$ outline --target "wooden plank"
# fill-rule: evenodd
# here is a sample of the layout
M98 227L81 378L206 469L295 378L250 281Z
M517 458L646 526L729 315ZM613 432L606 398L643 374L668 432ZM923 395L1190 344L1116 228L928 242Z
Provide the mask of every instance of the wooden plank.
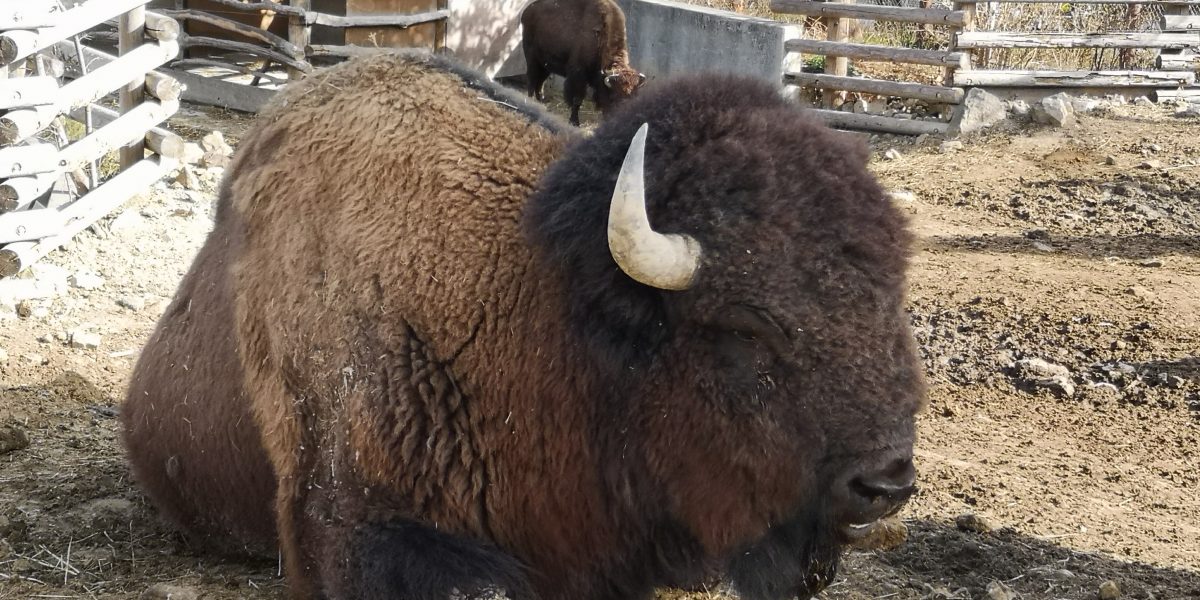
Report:
M182 97L186 100L256 114L273 96L276 91L262 88L227 82L171 69L163 69L165 73L180 81L185 87Z
M1189 51L1183 51L1168 54L1164 53L1156 57L1156 68L1166 71L1193 71L1200 67L1200 54Z
M57 147L49 143L36 143L32 144L0 148L0 176L5 177L28 175L59 170L60 164Z
M344 29L344 45L391 47L396 48L435 48L441 45L442 33L445 29L443 21L435 21L403 28L391 27L356 27ZM350 17L413 14L435 11L447 8L445 0L345 0L345 16Z
M185 143L181 137L168 130L158 127L153 127L146 132L146 146L153 152L175 161L182 161L185 155ZM110 109L93 104L86 108L97 128L102 127L116 120L121 115ZM72 118L83 122L85 117L82 110L72 111Z
M30 77L8 79L0 83L0 110L6 110L48 104L53 103L59 89L57 78L49 76L34 76Z
M147 43L128 51L121 56L97 68L89 70L88 74L74 80L62 87L53 106L57 112L66 112L96 101L123 87L133 85L144 86L147 73L167 62L179 54L179 44L173 41Z
M7 277L15 275L55 249L69 242L79 233L138 193L149 187L166 175L174 166L174 160L144 159L124 170L96 189L59 210L66 225L52 236L36 241L19 242L6 245L0 249L0 277Z
M840 17L881 21L902 22L941 25L963 26L966 18L963 11L926 8L912 8L865 4L839 4L806 0L772 0L771 9L775 13L796 14L817 17Z
M300 53L300 49L284 39L268 31L215 15L195 10L164 10L163 14L184 21L193 21L202 23L261 42L292 58L303 57Z
M25 0L21 2L7 2L0 10L0 31L16 29L33 29L49 27L54 25L61 13L53 3L46 0Z
M119 58L105 67L119 64L121 59L131 54L145 43L146 29L146 13L144 5L120 15L118 28L119 42ZM151 69L144 69L142 74L135 77L119 89L119 106L122 114L127 114L140 105L145 96L143 88L145 84L144 72ZM135 141L120 149L120 163L122 168L128 168L144 158L144 135L138 135ZM150 127L158 123L150 123Z
M67 224L60 211L54 208L40 208L33 210L24 210L4 213L0 214L0 245L13 242L39 239L53 235L62 229Z
M1017 70L976 70L955 72L954 81L955 86L1006 87L1175 87L1194 84L1196 74L1188 72L1130 71L1039 71Z
M1062 33L963 32L958 37L957 46L964 49L981 48L1151 48L1180 49L1200 46L1200 35L1193 33L1125 32L1115 32L1091 34Z
M1184 15L1169 15L1163 15L1161 26L1164 31L1200 29L1200 16Z
M1153 94L1157 102L1161 102L1165 100L1182 99L1192 101L1200 101L1200 89L1194 88L1187 89L1157 90Z
M175 19L159 13L151 12L145 12L145 31L146 35L153 39L160 41L173 41L179 39L181 32L181 28L179 23Z
M178 110L178 103L145 102L122 114L117 119L61 150L58 157L58 165L61 170L69 170L81 167L113 150L136 146L142 148L147 131L164 121Z
M1200 1L1196 0L1069 0L1068 4L1089 4L1093 5L1112 4L1127 5L1132 4L1165 6L1200 6ZM1063 0L969 0L963 0L961 4L992 2L1022 4L1063 4Z
M871 62L895 62L941 66L949 65L965 69L969 65L967 53L958 52L948 52L851 43L839 43L824 41L799 39L785 41L785 49L790 52L836 56Z
M309 45L307 48L308 55L315 57L338 57L343 58L366 57L394 53L403 50L402 48L384 47L362 46L348 45L344 46L328 45Z
M144 87L147 94L160 100L169 102L180 100L183 85L173 78L157 70L146 72L146 83ZM85 62L90 73L107 65L116 60L116 56L86 46L82 46ZM64 53L77 54L71 40L56 43L55 48ZM77 67L73 67L70 71L71 76L78 79L86 75ZM165 44L164 53L168 53L173 42Z
M268 10L282 15L303 17L306 13L307 9L296 6L294 2L291 6L274 2L263 0L254 2L238 0L208 0L216 4L240 11L251 12L257 12Z
M8 178L0 182L0 214L7 212L21 209L42 196L52 187L58 178L58 174L53 172L47 172L33 175Z
M843 77L812 73L785 73L785 82L808 87L844 90L846 91L918 99L935 103L958 104L962 102L965 92L959 88L926 85L914 83L867 79L860 77Z
M11 63L49 46L61 40L70 38L108 20L135 9L141 9L148 0L105 0L101 1L88 1L62 13L54 26L33 31L11 31L0 34L0 62ZM24 39L13 40L13 36ZM31 34L31 37L17 34Z
M40 107L18 109L9 111L0 116L0 145L11 145L29 138L46 128L51 124L58 113L51 106L38 106Z
M412 14L340 16L314 12L309 12L304 21L310 25L319 25L338 28L369 27L392 27L407 28L416 25L444 20L448 18L451 12L447 9Z
M859 114L833 110L815 109L807 109L805 112L814 116L830 127L912 135L943 135L947 132L949 127L947 123L930 121L899 119L875 115Z

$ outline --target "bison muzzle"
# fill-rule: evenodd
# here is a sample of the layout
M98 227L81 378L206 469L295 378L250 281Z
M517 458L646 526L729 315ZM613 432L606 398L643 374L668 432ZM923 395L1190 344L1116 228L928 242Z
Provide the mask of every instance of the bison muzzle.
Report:
M279 545L292 598L440 600L501 589L512 600L648 599L657 585L684 585L717 569L746 599L769 600L815 594L833 579L841 548L899 509L913 491L914 422L924 387L903 302L909 237L904 219L866 169L867 151L860 143L818 124L764 83L724 74L673 80L629 102L587 138L534 104L441 57L413 52L356 60L320 72L280 93L244 139L223 183L215 228L139 360L122 414L125 441L137 480L161 511L198 541L273 555Z

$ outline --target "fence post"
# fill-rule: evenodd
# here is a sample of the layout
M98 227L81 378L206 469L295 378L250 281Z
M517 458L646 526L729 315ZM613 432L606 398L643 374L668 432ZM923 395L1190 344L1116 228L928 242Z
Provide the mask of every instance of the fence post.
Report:
M119 54L124 55L143 44L145 32L145 6L140 6L121 15L118 26L118 40ZM122 114L129 112L142 103L144 96L145 75L138 77L119 91L119 107ZM121 149L120 154L120 164L123 171L144 158L144 140L140 140Z
M305 12L306 14L289 16L288 41L296 47L297 56L292 57L299 61L304 61L306 57L307 47L310 43L310 27L307 22L307 12L311 7L311 0L291 0L290 5ZM297 69L288 67L289 78L295 80L303 77L304 73Z
M822 21L826 28L827 40L833 42L846 42L849 37L849 18L822 17ZM848 72L848 61L846 57L826 55L824 69L826 74L837 76L846 76ZM830 89L826 89L823 93L823 106L827 108L834 108L840 101L844 101L846 92ZM830 0L836 3L853 3L854 0Z
M963 11L965 22L963 26L951 28L951 35L949 51L953 52L960 51L958 40L959 34L965 31L971 31L975 29L976 11L977 4L972 0L956 0L952 6L953 10ZM955 85L953 79L957 67L952 66L945 68L944 85L951 86ZM969 70L974 60L974 56L970 50L965 50Z

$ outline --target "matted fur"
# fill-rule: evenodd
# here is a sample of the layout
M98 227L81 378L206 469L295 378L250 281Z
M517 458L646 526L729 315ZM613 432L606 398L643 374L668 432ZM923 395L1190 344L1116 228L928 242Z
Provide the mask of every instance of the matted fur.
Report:
M274 510L291 593L296 598L444 598L452 588L469 594L500 585L515 599L646 599L656 584L687 582L715 563L753 600L812 593L829 582L840 545L832 531L847 520L831 493L859 468L910 454L922 382L902 304L908 239L903 219L865 169L866 150L806 118L770 87L742 78L715 76L673 82L628 103L590 138L579 139L560 123L440 59L412 53L350 62L288 87L244 140L223 189L223 217L176 300L202 295L233 314L232 322L179 332L180 311L166 316L144 356L166 351L192 357L187 372L145 368L126 405L165 433L131 430L126 437L139 478L158 506L191 528L218 522L213 535L241 535L230 506L182 502L178 484L161 470L162 438L181 431L179 389L197 389L212 380L163 381L244 371L244 395L232 384L204 418L241 436L258 431L275 481ZM654 228L693 235L705 249L695 287L679 293L650 289L626 277L614 263L604 240L609 197L633 130L648 121L647 202ZM265 469L212 436L216 450L170 445L186 469L233 486L253 484ZM248 431L235 419L244 396L255 419ZM232 333L238 361L221 351ZM225 282L228 292L193 282Z

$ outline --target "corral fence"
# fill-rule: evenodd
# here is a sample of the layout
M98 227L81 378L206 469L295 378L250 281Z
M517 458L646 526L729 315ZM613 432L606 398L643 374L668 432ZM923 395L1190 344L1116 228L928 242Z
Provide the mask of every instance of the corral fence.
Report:
M157 11L184 24L180 39L180 55L169 62L170 74L186 84L185 99L245 111L257 111L277 88L312 71L314 64L406 47L442 48L445 44L448 0L291 0L285 4L268 0L151 0L156 4L167 4ZM96 39L114 39L116 32L98 32Z
M772 11L819 18L826 31L826 40L796 39L785 41L786 51L824 57L824 72L787 72L784 83L823 92L822 107L813 112L837 128L914 135L954 135L949 123L970 88L979 87L1008 98L1045 96L1060 91L1094 94L1114 93L1147 95L1159 98L1200 97L1194 72L1200 60L1200 17L1191 16L1191 8L1200 6L1196 0L1008 0L981 2L957 0L949 7L935 7L927 0L919 7L860 4L847 0L820 2L808 0L772 0ZM995 16L1000 5L1051 5L1055 12L1068 16L1080 6L1122 7L1128 16L1122 24L1146 23L1141 7L1152 8L1158 22L1132 30L1074 31L980 31L978 15L982 6ZM937 49L849 42L849 24L852 19L917 25L925 35L934 27L943 29L946 44ZM1116 51L1119 68L1101 68L1099 57L1091 69L1067 69L1033 65L1022 68L989 68L1014 51L1075 50ZM848 60L923 65L945 69L936 86L922 81L871 79L848 72ZM926 102L932 114L876 114L836 110L849 92ZM1153 52L1152 64L1144 68L1130 68L1138 59L1134 52Z
M157 126L178 110L181 84L154 70L178 54L179 23L144 9L148 0L88 0L66 11L56 0L24 0L0 6L0 203L0 277L13 276L163 177L185 153L181 138ZM116 56L83 47L80 37L84 32L110 20L117 25L119 50ZM116 93L116 106L105 98Z

